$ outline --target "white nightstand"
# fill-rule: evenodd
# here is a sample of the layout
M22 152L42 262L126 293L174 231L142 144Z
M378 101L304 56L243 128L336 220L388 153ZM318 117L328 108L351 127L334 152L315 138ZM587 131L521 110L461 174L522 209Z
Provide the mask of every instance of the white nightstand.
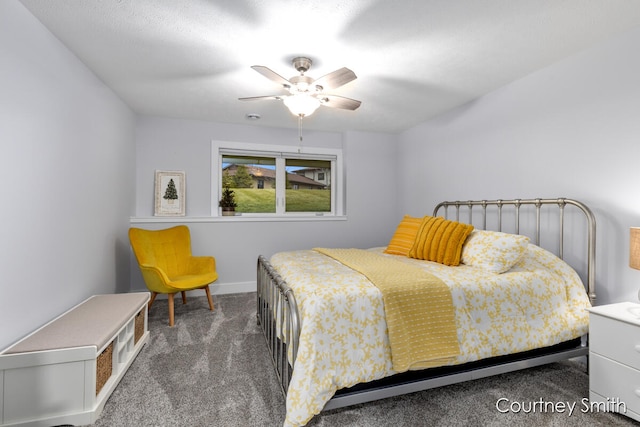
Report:
M589 345L589 398L592 411L607 412L618 412L636 420L640 422L640 304L630 303L619 303L594 307L590 309Z

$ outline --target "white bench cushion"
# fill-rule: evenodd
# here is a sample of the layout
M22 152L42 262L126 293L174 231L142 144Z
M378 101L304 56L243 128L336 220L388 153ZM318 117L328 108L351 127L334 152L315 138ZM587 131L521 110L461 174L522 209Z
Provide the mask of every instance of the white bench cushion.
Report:
M91 297L33 333L6 350L5 354L88 346L95 346L97 351L105 347L123 325L143 307L149 300L149 292L97 295Z

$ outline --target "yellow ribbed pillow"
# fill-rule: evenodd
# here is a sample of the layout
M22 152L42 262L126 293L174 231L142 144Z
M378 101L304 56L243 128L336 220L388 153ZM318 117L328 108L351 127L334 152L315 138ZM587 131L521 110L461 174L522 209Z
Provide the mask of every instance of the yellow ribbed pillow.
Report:
M407 215L405 215L399 224L392 238L384 252L386 253L407 256L414 243L415 237L422 222L422 218L418 218Z
M460 262L462 247L466 239L473 230L473 225L465 224L458 222L445 219L441 217L425 217L422 222L418 231L413 245L409 252L409 257L419 259L437 262L449 266L458 266Z

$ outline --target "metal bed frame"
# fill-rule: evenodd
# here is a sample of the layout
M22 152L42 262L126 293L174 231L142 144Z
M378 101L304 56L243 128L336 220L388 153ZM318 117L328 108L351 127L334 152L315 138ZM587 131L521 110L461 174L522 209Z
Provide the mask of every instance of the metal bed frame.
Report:
M407 372L338 391L322 410L328 410L481 378L588 355L587 336L569 342L547 348L460 365ZM264 256L260 255L257 262L257 319L262 330L285 398L295 364L302 321L299 314L293 290L287 284ZM596 300L595 283L595 243L596 229L595 216L586 205L578 201L564 198L550 199L535 199L448 201L437 204L432 215L437 216L440 210L444 208L444 217L449 218L449 208L455 208L455 220L460 221L461 208L466 208L468 215L467 223L473 223L473 214L480 210L482 217L481 229L487 229L487 207L496 207L490 214L497 216L497 231L503 231L503 206L511 206L514 216L515 234L520 234L521 217L520 209L524 207L535 208L535 236L532 241L540 247L541 233L541 212L543 206L557 207L559 211L557 256L562 259L564 250L565 209L567 205L576 207L586 217L587 233L586 258L587 270L585 287L592 305Z

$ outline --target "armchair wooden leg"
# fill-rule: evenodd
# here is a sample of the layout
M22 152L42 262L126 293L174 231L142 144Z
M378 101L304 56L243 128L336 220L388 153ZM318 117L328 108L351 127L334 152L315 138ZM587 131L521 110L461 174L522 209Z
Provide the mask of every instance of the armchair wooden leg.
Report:
M152 294L148 303L148 310L150 309L153 303L154 302L157 295L157 292L152 292Z
M208 285L204 287L204 289L206 293L210 309L212 311L214 310L214 306L211 295L210 290Z
M169 326L172 327L174 326L174 294L168 294L168 298L169 318Z
M182 298L183 304L186 304L186 293L185 291L181 291Z

